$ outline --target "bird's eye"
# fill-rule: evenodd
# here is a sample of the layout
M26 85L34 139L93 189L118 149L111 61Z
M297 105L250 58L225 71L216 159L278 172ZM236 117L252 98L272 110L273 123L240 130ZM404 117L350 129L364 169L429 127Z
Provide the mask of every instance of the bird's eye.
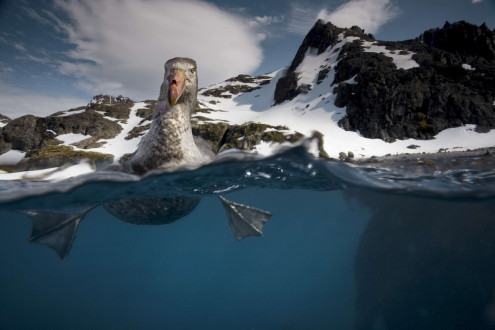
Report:
M196 69L193 68L188 71L192 74L196 73Z

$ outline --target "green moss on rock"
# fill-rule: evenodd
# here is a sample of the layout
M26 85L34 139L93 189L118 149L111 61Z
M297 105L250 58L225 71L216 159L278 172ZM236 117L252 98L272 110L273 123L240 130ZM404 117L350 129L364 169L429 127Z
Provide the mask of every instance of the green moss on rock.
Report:
M282 131L288 130L288 128L284 126L274 126L258 123L251 122L241 125L233 125L228 128L222 141L222 144L218 151L222 151L233 148L237 148L243 150L250 150L254 149L256 145L262 142L271 142L282 143L287 141L291 142L295 142L300 139L302 135L291 134L291 135L284 134ZM266 132L269 128L270 130Z
M76 164L85 159L89 161L93 164L108 163L113 162L113 156L108 154L104 154L96 152L90 152L74 150L72 147L66 146L56 146L52 145L26 153L27 158L23 160L16 165L16 170L35 170L61 166L65 165Z
M191 121L192 127L193 135L200 136L204 139L209 142L212 147L213 152L217 152L225 133L228 129L229 125L225 123L210 123L208 122L200 124L195 121Z
M80 149L89 149L102 147L102 146L107 143L104 141L99 141L99 139L94 137L91 137L75 143L70 144Z

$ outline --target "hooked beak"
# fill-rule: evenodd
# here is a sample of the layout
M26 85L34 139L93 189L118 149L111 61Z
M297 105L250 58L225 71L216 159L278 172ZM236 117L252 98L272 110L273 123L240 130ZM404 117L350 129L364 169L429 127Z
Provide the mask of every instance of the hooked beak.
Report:
M177 102L184 91L185 90L186 80L184 73L182 70L178 70L170 75L168 79L169 79L169 83L168 100L171 107L173 107Z

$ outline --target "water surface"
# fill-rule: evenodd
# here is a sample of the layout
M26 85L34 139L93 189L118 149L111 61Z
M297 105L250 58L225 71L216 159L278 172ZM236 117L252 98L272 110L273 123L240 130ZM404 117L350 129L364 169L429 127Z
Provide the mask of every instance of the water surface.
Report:
M495 261L494 172L489 168L461 168L412 175L389 170L349 166L345 164L314 159L298 148L264 160L229 161L196 170L177 173L156 173L140 180L124 174L101 173L54 184L39 182L8 182L0 188L0 288L0 329L402 329L490 329L495 327ZM32 224L20 210L34 209L46 211L73 212L90 206L95 207L81 222L68 258L62 262L53 251L43 246L26 242ZM174 196L200 199L198 206L183 218L166 225L137 225L122 221L105 210L104 203L129 198L170 198ZM274 215L264 227L264 236L236 240L228 224L226 214L218 198L220 194L233 201L270 211Z

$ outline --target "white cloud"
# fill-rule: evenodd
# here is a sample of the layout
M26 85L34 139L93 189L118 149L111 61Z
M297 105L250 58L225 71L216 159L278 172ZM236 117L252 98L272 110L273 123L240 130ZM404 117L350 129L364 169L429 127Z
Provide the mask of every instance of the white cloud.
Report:
M23 115L30 114L37 116L46 116L55 112L85 105L88 103L87 100L80 99L68 96L61 96L53 97L41 94L33 93L29 91L25 91L17 90L15 94L11 91L2 91L0 93L0 113L12 119L17 118Z
M306 35L309 31L316 21L318 12L315 8L307 6L303 6L295 2L292 2L291 5L290 15L287 27L289 32L294 33L300 35Z
M480 3L484 0L472 0L472 4L475 4Z
M258 25L269 25L283 22L284 21L284 17L283 15L279 16L268 16L264 15L266 16L255 16L250 22L250 24L255 26Z
M22 43L18 42L12 42L11 45L18 50L22 52L25 52L26 50L25 46Z
M68 55L72 60L60 64L61 73L73 75L81 79L78 86L91 93L123 94L135 99L156 98L163 76L163 64L170 58L178 56L190 57L197 61L200 87L215 83L240 73L251 73L261 64L262 52L259 44L260 38L244 19L205 2L197 0L107 0L103 2L95 0L56 0L58 7L66 11L71 19L71 25L63 24L59 26L67 35L68 41L76 46Z
M283 26L282 24L285 20L285 16L282 15L278 16L268 16L256 16L248 21L248 26L254 30L257 40L261 42L267 39L276 37L280 35L280 30Z
M400 14L398 7L393 4L390 0L350 0L340 6L330 13L325 10L320 11L318 18L328 21L339 27L349 27L356 25L364 29L368 33L376 33L380 27L395 18Z
M36 11L30 7L26 6L24 6L23 9L27 14L29 16L40 23L50 25L50 21L44 17L42 16Z

